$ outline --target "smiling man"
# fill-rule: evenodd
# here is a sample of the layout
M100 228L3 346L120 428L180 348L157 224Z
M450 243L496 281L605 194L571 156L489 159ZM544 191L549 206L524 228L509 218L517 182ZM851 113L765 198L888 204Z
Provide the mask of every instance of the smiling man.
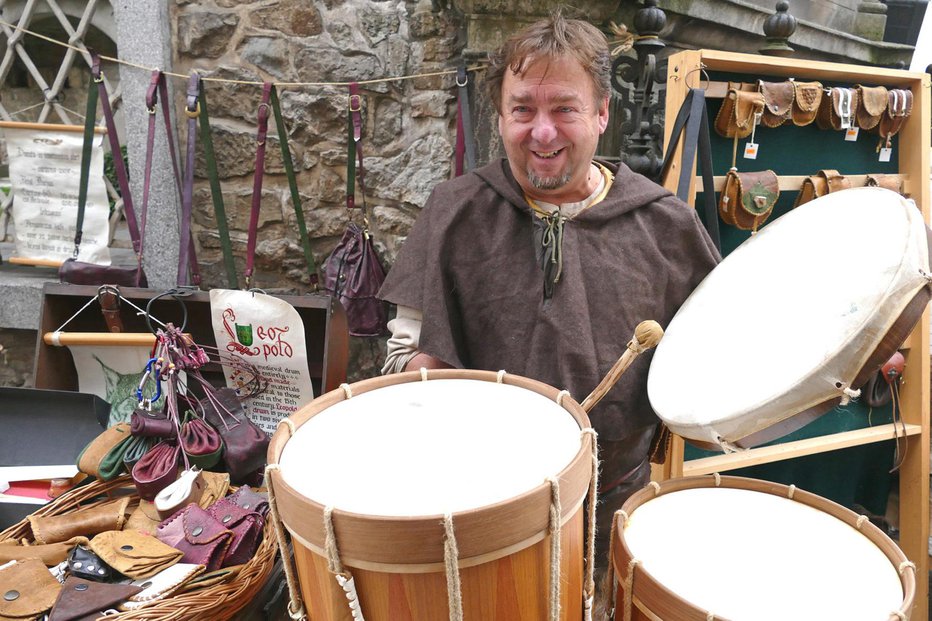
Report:
M384 372L449 367L508 371L568 390L579 402L593 389L623 351L638 322L652 318L665 327L688 295L720 258L694 210L654 183L622 166L593 159L599 137L607 129L611 62L605 38L593 25L556 14L513 35L493 56L485 77L488 94L498 112L498 126L507 157L435 188L389 274L379 296L398 305ZM645 388L650 355L642 355L589 415L599 437L602 462L597 564L605 565L612 514L631 493L649 481L648 450L659 423L648 402Z

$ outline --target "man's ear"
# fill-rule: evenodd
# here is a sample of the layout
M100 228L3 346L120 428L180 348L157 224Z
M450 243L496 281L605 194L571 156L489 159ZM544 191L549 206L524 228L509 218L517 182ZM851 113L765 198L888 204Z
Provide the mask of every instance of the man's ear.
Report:
M605 96L602 100L598 110L599 122L599 134L603 134L607 127L609 118L609 97Z

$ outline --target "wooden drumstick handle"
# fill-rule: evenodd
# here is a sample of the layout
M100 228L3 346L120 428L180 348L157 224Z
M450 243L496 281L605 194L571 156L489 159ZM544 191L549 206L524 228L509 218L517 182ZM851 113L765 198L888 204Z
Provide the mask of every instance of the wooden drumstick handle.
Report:
M625 371L639 354L657 345L663 335L663 330L659 324L652 320L646 320L637 325L633 338L628 342L624 352L597 386L585 399L581 404L582 408L588 413L608 392L614 385Z

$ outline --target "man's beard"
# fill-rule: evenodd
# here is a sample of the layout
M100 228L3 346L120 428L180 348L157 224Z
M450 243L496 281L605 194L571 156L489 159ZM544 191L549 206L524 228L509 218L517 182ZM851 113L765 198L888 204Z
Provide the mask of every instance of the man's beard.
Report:
M528 179L532 186L540 190L551 190L558 189L564 186L571 180L573 171L568 169L558 176L543 177L539 176L528 167L527 173Z

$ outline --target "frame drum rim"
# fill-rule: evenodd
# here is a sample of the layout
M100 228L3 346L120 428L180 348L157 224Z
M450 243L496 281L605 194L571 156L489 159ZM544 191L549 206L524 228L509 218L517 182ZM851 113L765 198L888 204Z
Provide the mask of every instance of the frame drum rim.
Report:
M332 517L341 563L352 567L415 566L414 571L435 571L434 567L444 564L444 535L443 515L405 516L382 516L356 513L333 508ZM492 560L536 543L548 535L551 491L544 474L540 485L512 498L452 514L461 567L469 565L471 559ZM571 461L558 473L551 474L560 481L561 524L565 523L579 508L588 491L592 473L592 437L582 431L591 427L587 414L573 398L565 394L561 405L580 427L580 447ZM279 470L270 470L269 476L276 498L282 523L299 540L319 550L325 549L324 506L300 493L287 483ZM347 398L344 390L336 389L318 397L289 417L297 430L314 416ZM392 385L424 381L418 370L368 379L349 385L354 396ZM498 382L498 373L489 371L445 369L428 371L426 382L437 379L467 379ZM521 376L506 373L501 383L530 390L555 401L561 391L544 383ZM278 464L285 446L292 436L288 427L280 424L270 442L267 456L269 464Z
M643 488L631 496L613 518L611 534L612 540L611 564L615 575L615 587L627 577L629 562L635 558L625 538L621 512L629 516L638 508L657 497L679 491L706 488L730 488L768 494L790 500L791 486L745 477L714 475L703 475L672 479ZM642 565L638 565L634 582L641 588L632 597L633 606L642 605L663 621L708 621L710 612L698 607L665 586ZM858 531L881 551L895 571L903 562L909 562L902 550L889 537L867 520L858 528L858 514L824 497L793 487L791 499L835 518ZM915 571L897 571L903 593L901 608L908 615L913 608L916 590ZM726 619L715 614L714 621L723 621ZM891 614L887 621L897 621L896 615ZM616 612L623 604L619 601L615 602Z

